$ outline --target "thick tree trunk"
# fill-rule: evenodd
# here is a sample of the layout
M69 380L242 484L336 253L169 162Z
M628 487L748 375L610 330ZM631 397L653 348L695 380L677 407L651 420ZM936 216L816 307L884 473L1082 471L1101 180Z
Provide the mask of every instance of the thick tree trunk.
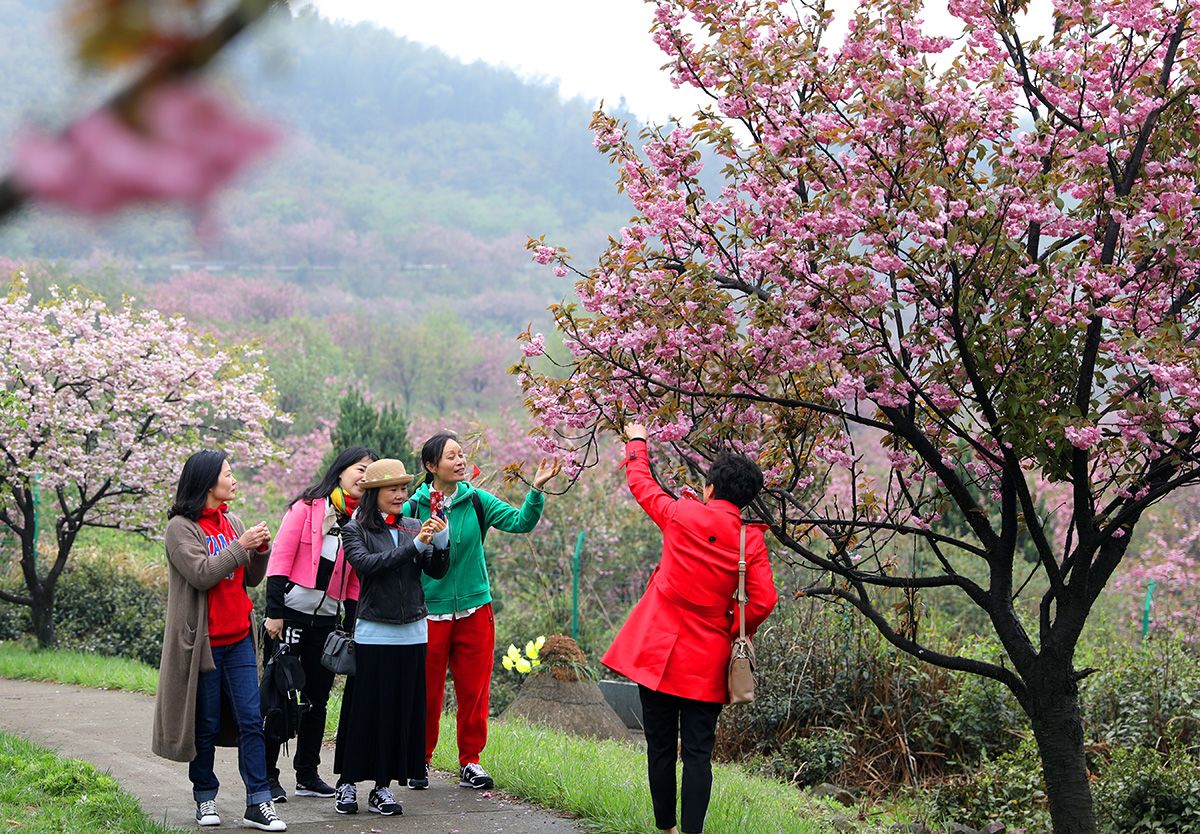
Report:
M1096 821L1086 764L1082 718L1079 708L1078 693L1074 683L1052 687L1051 691L1030 694L1029 714L1041 758L1052 820L1054 834L1096 834Z
M40 648L57 648L57 639L54 620L54 586L47 587L43 585L43 588L32 594L31 614L33 630Z

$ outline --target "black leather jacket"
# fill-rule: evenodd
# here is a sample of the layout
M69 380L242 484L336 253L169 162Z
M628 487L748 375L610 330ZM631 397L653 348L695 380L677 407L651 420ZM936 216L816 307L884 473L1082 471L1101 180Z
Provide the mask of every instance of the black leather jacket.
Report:
M413 622L426 616L427 611L420 575L422 571L434 578L444 577L449 567L449 550L435 547L422 553L417 550L413 535L402 528L398 529L398 544L393 543L390 530L376 531L363 529L356 518L342 527L342 543L346 560L353 566L360 580L360 589L357 616L362 619L380 622L401 624Z

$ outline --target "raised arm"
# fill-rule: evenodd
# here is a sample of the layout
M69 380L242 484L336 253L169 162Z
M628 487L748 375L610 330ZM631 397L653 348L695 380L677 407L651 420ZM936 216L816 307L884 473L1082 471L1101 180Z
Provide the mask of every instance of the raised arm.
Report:
M623 463L629 488L636 501L657 525L662 529L674 515L676 500L667 495L655 479L650 468L647 442L643 436L630 438L626 445L625 456Z
M534 529L540 520L544 507L545 498L543 493L534 489L528 491L522 505L519 509L481 489L477 489L483 510L486 525L508 533L525 533Z

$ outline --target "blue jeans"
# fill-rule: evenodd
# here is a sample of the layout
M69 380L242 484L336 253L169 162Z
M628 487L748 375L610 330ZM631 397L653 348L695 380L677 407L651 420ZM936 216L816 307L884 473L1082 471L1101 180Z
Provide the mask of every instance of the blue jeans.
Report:
M216 669L200 673L197 690L195 742L197 754L189 765L189 778L192 783L195 802L215 800L220 784L214 771L215 743L220 725L222 693L228 698L238 729L238 755L240 775L246 787L248 807L272 799L266 771L265 742L260 711L257 663L252 638L248 636L236 644L211 648Z

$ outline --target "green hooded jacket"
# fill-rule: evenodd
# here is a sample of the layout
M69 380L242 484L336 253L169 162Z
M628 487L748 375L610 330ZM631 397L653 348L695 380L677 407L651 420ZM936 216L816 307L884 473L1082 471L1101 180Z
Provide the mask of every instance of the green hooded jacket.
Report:
M456 492L446 505L450 532L450 566L445 578L433 579L423 573L422 580L428 612L433 615L450 614L487 604L492 600L482 541L483 537L471 494L477 494L482 508L485 527L512 533L526 533L535 528L540 519L545 501L543 493L531 489L519 510L493 495L466 482L460 482ZM427 480L409 500L404 513L423 521L429 518L431 482Z

